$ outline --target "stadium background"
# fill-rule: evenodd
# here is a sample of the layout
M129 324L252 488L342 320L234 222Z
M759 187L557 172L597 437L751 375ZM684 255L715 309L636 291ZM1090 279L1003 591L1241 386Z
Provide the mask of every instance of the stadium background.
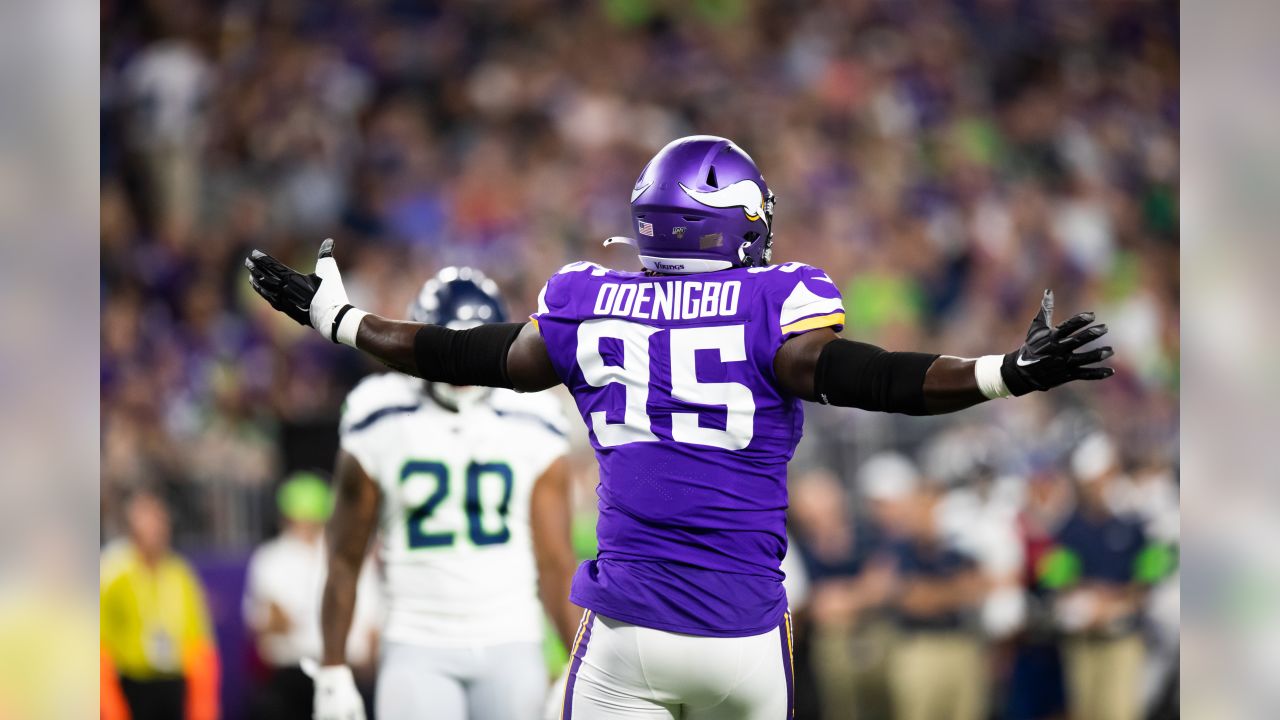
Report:
M474 264L499 281L516 316L531 310L540 284L563 263L581 259L634 268L632 257L599 241L628 229L625 198L642 164L666 140L698 131L731 137L754 155L779 198L775 257L824 267L844 290L851 337L888 346L973 356L1015 347L1044 287L1055 288L1060 310L1094 309L1110 327L1118 376L1102 383L987 406L947 418L908 419L812 406L793 472L793 535L820 537L827 529L866 524L865 462L884 449L905 453L943 496L985 498L994 478L1009 478L1061 501L1023 493L1008 525L1024 564L1028 595L1040 595L1026 519L1043 503L1069 503L1079 484L1072 457L1084 436L1103 430L1118 452L1130 510L1166 526L1170 491L1176 520L1178 421L1178 18L1176 2L869 1L755 3L742 0L481 1L287 0L185 2L154 0L102 4L102 522L104 543L120 534L119 501L131 487L157 487L173 510L175 546L194 561L209 594L223 667L223 716L238 718L253 680L238 596L248 552L277 529L273 490L291 470L330 467L342 394L374 366L277 316L251 293L239 263L252 246L306 269L319 239L334 236L352 300L382 314L399 315L419 283L444 264ZM1055 646L1027 629L987 643L995 716L1029 717L1023 696L1052 693L1055 673L1016 674L1028 646ZM858 576L814 574L800 608L802 638L823 638L824 589ZM820 670L836 662L809 643L800 648L801 713L820 712ZM578 454L579 504L589 525L593 466L584 448ZM1153 616L1145 621L1149 660L1178 639Z

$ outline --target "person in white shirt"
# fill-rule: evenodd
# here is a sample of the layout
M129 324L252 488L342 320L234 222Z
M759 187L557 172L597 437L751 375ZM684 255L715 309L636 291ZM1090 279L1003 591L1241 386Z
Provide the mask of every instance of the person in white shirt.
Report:
M258 654L271 673L251 699L250 717L265 720L311 720L314 685L300 667L303 660L317 661L322 653L320 607L327 562L323 531L332 507L332 497L326 482L314 473L298 472L282 483L276 498L284 525L282 532L256 549L249 563L244 604L245 621L254 636ZM360 598L346 647L349 660L371 677L379 617L378 589L372 571L362 573Z

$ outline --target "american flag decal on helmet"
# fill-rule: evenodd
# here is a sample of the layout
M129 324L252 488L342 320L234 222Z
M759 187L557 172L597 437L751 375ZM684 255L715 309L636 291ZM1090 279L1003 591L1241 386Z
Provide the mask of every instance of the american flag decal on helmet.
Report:
M639 234L651 237L654 236L653 224L642 220L639 223Z

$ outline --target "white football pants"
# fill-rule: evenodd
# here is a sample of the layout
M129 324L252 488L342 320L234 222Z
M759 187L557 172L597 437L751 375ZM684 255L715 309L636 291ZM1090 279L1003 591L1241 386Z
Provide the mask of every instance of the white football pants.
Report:
M585 611L577 634L560 710L561 720L600 720L618 718L645 718L655 720L790 720L793 713L792 644L789 613L779 627L757 636L730 638L692 636L636 626Z
M430 648L391 642L386 642L377 679L375 702L378 720L530 720L539 716L547 690L548 674L540 643L514 643L468 648Z

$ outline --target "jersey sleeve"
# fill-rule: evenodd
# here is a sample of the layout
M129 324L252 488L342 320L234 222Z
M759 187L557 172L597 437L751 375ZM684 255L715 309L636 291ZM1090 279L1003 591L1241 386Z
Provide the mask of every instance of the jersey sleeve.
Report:
M586 276L604 274L606 269L593 262L579 261L564 266L559 270L545 283L538 296L538 310L530 315L530 319L541 330L540 320L551 316L563 314L571 306L575 291L575 282Z
M842 297L838 287L822 269L798 263L792 263L779 267L770 279L774 283L769 322L773 323L782 343L792 337L816 329L829 327L838 332L844 328L845 314Z
M566 265L550 278L539 293L537 311L529 316L543 340L553 367L562 383L568 384L576 362L574 356L577 326L582 319L583 297L591 296L591 279L606 274L607 270L594 263L583 261Z

